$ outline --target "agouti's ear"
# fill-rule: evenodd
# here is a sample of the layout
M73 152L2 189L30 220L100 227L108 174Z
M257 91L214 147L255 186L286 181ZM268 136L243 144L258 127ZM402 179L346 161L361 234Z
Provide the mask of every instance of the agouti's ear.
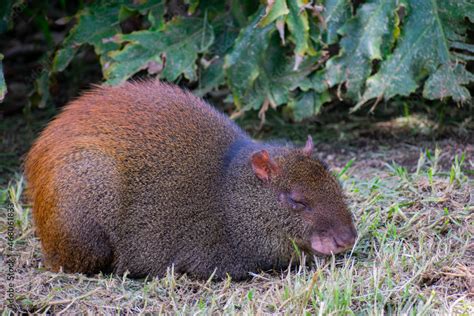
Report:
M278 166L272 159L269 154L266 150L262 150L252 154L251 161L252 168L256 176L261 180L265 182L269 180L271 176L275 175L278 171Z
M307 140L307 141L304 148L303 149L303 154L309 157L311 157L313 153L314 149L314 144L311 136L309 134Z

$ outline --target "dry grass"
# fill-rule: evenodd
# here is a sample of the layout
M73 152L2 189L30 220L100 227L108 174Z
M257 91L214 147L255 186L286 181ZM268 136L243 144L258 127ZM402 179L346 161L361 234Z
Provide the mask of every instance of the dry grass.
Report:
M332 161L335 171L339 173L355 215L360 236L352 252L332 258L315 258L315 262L290 271L257 274L248 282L212 281L202 282L174 274L171 268L166 277L159 279L136 280L111 275L88 277L78 274L51 273L42 267L39 243L30 224L30 208L22 203L23 179L18 175L7 188L0 189L0 246L3 262L0 267L0 293L7 293L10 281L3 280L8 276L7 221L7 208L13 208L15 215L15 239L13 252L15 263L13 286L15 303L13 309L20 312L64 313L144 313L149 312L191 314L227 313L260 314L272 313L329 315L334 314L474 314L474 248L472 243L474 200L473 179L465 175L466 171L473 168L473 157L469 154L462 159L460 155L445 157L452 166L442 168L439 162L445 151L421 152L418 162L404 167L391 162L392 156L398 153L395 147L392 151L381 150L364 155L356 155L354 164L348 168L343 167L350 157L343 157L343 164ZM5 309L7 302L2 295L1 308ZM418 153L419 149L413 148L411 154Z

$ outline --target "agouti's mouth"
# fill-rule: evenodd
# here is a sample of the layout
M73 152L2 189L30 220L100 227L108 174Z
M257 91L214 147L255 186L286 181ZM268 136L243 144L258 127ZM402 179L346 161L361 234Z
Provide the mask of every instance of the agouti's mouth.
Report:
M320 254L324 255L328 255L340 253L348 250L352 248L354 244L357 236L352 230L349 233L320 235L315 233L310 237L311 246L312 250Z

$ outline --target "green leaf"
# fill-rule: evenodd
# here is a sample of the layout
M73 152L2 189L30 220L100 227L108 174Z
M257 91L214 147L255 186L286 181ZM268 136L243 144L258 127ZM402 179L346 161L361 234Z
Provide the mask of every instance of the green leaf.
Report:
M3 66L2 61L4 57L1 53L0 56L0 103L3 102L5 96L7 92L7 88L3 72Z
M119 45L110 40L104 40L112 37L120 32L118 15L120 9L120 5L116 4L103 5L105 6L95 5L87 7L76 15L78 22L71 30L63 43L63 48L57 51L53 61L52 68L53 72L61 72L67 67L81 45L85 44L89 44L93 46L97 55L100 56L102 66L108 61L106 52L117 49Z
M150 30L161 30L164 26L165 23L164 16L166 12L165 0L148 0L141 3L138 0L136 4L126 4L121 7L121 12L120 16L125 13L125 15L119 20L124 20L127 16L126 17L127 12L139 12L141 15L146 16L151 25Z
M198 82L199 82L199 88L193 91L196 95L202 96L216 88L221 85L225 83L224 67L224 62L223 58L218 58L212 62L208 67L203 70Z
M297 69L299 65L301 59L307 52L311 50L309 43L309 29L308 16L306 10L300 10L303 6L302 0L293 0L289 2L289 8L290 12L287 17L286 22L291 35L290 39L295 45L295 69Z
M306 78L299 84L299 88L304 91L307 91L311 89L319 93L321 93L326 92L329 88L328 84L325 78L325 74L324 70L321 70L317 72Z
M298 122L304 119L318 114L321 110L323 104L331 101L331 97L328 91L326 91L320 94L314 91L309 91L302 94L299 98L295 100L291 100L288 105L291 110L293 114L293 118Z
M147 15L152 30L157 30L162 28L164 24L165 5L163 0L152 0L136 4L130 4L125 0L113 2L107 1L100 1L84 8L76 14L77 24L73 27L64 41L61 49L57 51L53 60L52 69L53 72L61 72L66 68L74 57L78 49L85 44L93 45L96 54L100 57L100 61L103 68L107 68L109 61L108 53L121 47L112 38L121 32L119 23L130 16L134 12L138 12L143 15Z
M160 31L151 31L147 30L134 32L130 34L122 34L115 37L116 43L125 44L123 48L109 53L110 63L103 70L109 84L116 84L124 81L134 74L143 69L147 69L151 73L160 72L160 77L164 78L170 81L174 81L183 73L188 80L196 81L196 61L198 54L206 51L214 41L214 33L212 28L204 19L194 18L177 18L165 25L164 29ZM167 60L163 66L163 59Z
M325 39L326 44L333 44L338 42L338 31L341 26L351 17L351 12L352 8L350 0L326 0L325 3L325 8L323 12L323 17L325 21L327 27Z
M256 110L260 108L265 100L268 100L273 107L288 103L291 91L295 89L312 70L317 59L316 57L306 58L302 63L298 71L293 70L293 63L291 57L288 57L288 51L282 49L278 35L272 30L260 29L260 38L254 38L255 32L252 32L253 27L251 24L239 37L238 46L234 48L231 54L226 57L226 75L228 83L231 88L237 108L244 111L252 109Z
M256 92L260 95L265 95L272 105L277 106L288 103L291 91L295 90L303 80L305 78L313 71L313 67L318 57L306 57L302 62L298 70L294 70L293 61L281 48L278 36L275 33L272 38L270 46L266 53L268 57L263 65L263 69L256 83Z
M383 42L383 38L389 34L393 34L393 28L389 27L395 25L389 21L395 18L396 0L372 0L358 8L356 15L340 28L339 32L343 37L340 43L341 51L339 55L332 58L326 64L327 72L326 78L330 87L345 82L347 90L347 96L352 99L358 100L360 98L365 81L372 71L372 61L382 59L381 49Z
M257 14L262 17L263 13L263 10L261 10L260 1L250 0L241 0L237 1L231 1L230 12L239 28L243 28L247 26L250 20L253 20L252 16L253 18ZM220 2L225 2L221 0Z
M259 76L261 71L260 66L265 56L264 54L269 44L271 35L275 31L272 26L261 28L255 27L260 19L260 13L254 17L253 23L242 29L237 39L231 52L225 56L224 68L228 84L231 89L237 109L240 109L244 105L242 100L247 99L252 93L254 83ZM247 108L254 108L258 109L263 102L264 96L263 96L249 104L245 104Z
M389 59L382 63L380 71L366 81L367 87L360 102L354 107L355 111L364 103L370 99L383 97L387 100L396 95L408 96L416 90L424 78L431 75L425 93L431 97L438 95L448 95L455 96L461 100L470 97L469 92L461 87L467 80L455 80L448 86L434 87L436 83L445 83L445 79L450 78L454 75L461 74L460 70L452 70L450 74L441 75L435 73L440 69L450 69L448 68L440 68L442 64L450 67L456 57L450 52L451 43L462 41L466 33L466 24L464 20L465 16L471 18L474 6L471 1L446 0L442 1L430 0L421 0L417 1L410 1L409 11L404 28L397 47ZM433 89L447 89L445 93L434 94Z
M209 49L209 52L211 55L224 56L231 50L239 34L240 29L237 24L230 12L224 12L226 13L214 15L214 19L210 21L210 23L214 31L215 35L215 39L212 45Z
M267 4L265 10L265 14L261 19L258 24L259 27L264 27L270 24L279 18L279 17L287 15L290 11L288 9L286 2L286 0L276 0L274 1L267 1Z
M462 85L468 84L474 80L474 75L468 72L462 64L447 64L442 65L437 71L430 76L424 86L423 96L428 99L444 99L451 96L456 102L464 102L470 99L470 94L468 89Z
M40 98L37 104L38 108L45 108L50 97L49 88L49 74L47 70L46 69L41 72L41 73L39 77L35 80L35 90L38 94Z
M232 50L225 58L225 74L236 105L239 110L244 111L252 109L258 110L266 99L274 107L287 103L290 94L313 69L316 58L306 58L302 63L299 71L293 70L292 60L288 55L288 49L282 48L274 27L270 25L263 28L256 27L262 13L258 13L253 18L252 23L241 31Z
M154 30L161 30L164 26L165 22L164 15L166 13L166 9L165 5L163 1L159 1L161 2L155 6L149 8L148 14L147 17L151 25L151 29Z
M447 39L451 41L466 41L466 32L469 27L472 27L472 23L474 23L474 2L471 0L432 0L431 4L437 12L436 19L439 26L444 32ZM465 22L465 17L471 21L471 24Z

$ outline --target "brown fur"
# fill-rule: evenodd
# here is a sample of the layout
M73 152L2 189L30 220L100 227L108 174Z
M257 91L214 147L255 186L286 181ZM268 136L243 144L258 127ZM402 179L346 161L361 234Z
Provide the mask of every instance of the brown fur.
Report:
M69 104L43 132L28 154L25 171L29 184L29 195L33 203L33 214L47 266L56 271L62 266L65 271L89 273L112 271L121 274L128 270L131 276L163 275L171 264L178 271L206 279L216 269L217 277L225 277L226 273L237 279L246 278L249 271L282 267L288 264L292 252L291 239L295 239L304 248L311 249L311 237L315 234L347 234L353 232L346 240L355 238L355 232L338 183L320 162L307 155L310 144L303 150L287 146L254 142L231 121L198 98L173 86L154 81L137 83L126 83L118 87L98 87ZM293 191L305 199L306 210L294 210L286 198Z

